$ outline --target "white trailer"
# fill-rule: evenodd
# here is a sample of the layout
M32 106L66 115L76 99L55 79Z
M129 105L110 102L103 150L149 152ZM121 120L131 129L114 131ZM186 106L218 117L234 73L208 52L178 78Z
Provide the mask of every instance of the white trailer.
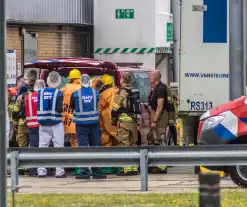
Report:
M114 62L120 65L137 65L144 68L157 69L161 70L164 82L168 82L169 55L171 54L171 48L173 41L173 24L172 15L170 12L170 0L119 0L94 0L94 58Z
M179 110L180 114L186 114L183 119L183 137L187 143L191 143L195 138L194 126L197 126L196 121L199 115L208 110L229 101L229 22L229 0L186 0L181 2L181 18L180 49L179 94Z

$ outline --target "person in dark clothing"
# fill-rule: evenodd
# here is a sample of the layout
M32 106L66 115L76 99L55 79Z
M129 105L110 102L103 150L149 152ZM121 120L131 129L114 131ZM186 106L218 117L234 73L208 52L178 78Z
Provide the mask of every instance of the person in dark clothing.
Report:
M161 75L160 71L156 70L155 70L150 73L150 81L152 88L148 98L148 102L149 106L147 112L148 110L149 116L150 130L148 135L148 139L149 145L165 145L166 141L165 136L166 138L166 129L168 125L168 96L167 89L165 84L161 82ZM165 166L160 166L156 167L151 167L149 168L149 172L154 173L167 173L167 167Z
M150 132L154 135L152 140L148 140L150 144L160 145L164 144L164 140L166 132L166 128L168 124L168 115L167 111L168 107L168 96L166 86L161 81L161 76L160 72L155 70L150 73L150 82L153 88L150 93L148 99L148 103L149 105L148 110L150 122Z
M24 80L20 86L18 88L16 96L16 101L18 97L22 94L23 94L27 93L29 88L33 88L34 85L38 75L36 71L32 69L28 71L27 71L24 76Z

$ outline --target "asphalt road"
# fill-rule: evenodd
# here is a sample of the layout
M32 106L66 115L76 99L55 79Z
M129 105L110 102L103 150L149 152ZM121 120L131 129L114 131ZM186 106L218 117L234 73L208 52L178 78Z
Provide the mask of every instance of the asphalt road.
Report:
M41 178L32 178L25 176L20 176L19 185L19 192L22 193L136 193L140 192L140 176L135 176L121 177L114 175L108 175L107 180L76 180L73 176L69 176L66 178L61 179L57 179L53 177ZM168 169L168 174L160 175L155 175L149 174L149 192L161 192L165 193L186 192L194 192L198 191L198 175L194 174L193 168L180 168L176 167ZM221 189L238 189L238 187L228 178L221 178ZM10 178L8 178L8 186L10 186L11 182Z

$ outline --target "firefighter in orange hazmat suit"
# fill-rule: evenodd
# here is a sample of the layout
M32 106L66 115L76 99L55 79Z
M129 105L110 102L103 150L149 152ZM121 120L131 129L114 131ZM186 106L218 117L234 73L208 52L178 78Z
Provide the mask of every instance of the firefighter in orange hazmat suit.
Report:
M100 120L102 132L101 139L101 145L104 146L114 146L118 145L118 141L116 139L116 125L112 125L111 120L111 113L115 95L118 90L117 88L113 87L113 78L109 75L106 74L102 76L103 87L100 92L99 104Z
M78 147L78 145L76 137L76 132L75 125L72 121L73 113L73 111L70 106L70 99L73 92L81 88L80 80L81 74L79 70L75 69L74 69L70 71L69 76L68 78L72 81L71 82L64 86L65 87L61 89L63 93L64 98L63 101L63 121L64 127L65 137L69 139L72 147ZM80 168L76 168L74 172L72 173L75 175L80 174Z
M97 89L98 90L100 95L99 100L100 123L101 131L101 146L106 146L104 147L113 146L117 146L118 142L116 138L116 126L111 124L111 113L115 95L118 90L117 88L113 87L113 79L110 75L106 74L104 74L101 79L95 77L92 81L92 87ZM103 168L103 173L109 174L114 173L118 173L121 169L122 168Z

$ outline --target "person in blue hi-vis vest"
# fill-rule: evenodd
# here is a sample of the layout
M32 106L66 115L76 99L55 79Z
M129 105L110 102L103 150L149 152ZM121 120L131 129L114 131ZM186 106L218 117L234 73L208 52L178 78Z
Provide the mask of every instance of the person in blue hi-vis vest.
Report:
M38 106L37 119L40 125L39 130L39 148L48 148L52 140L52 142L54 147L64 147L64 129L62 121L63 103L63 95L61 91L57 89L61 82L61 77L57 72L53 71L48 74L47 83L48 87L40 90L38 90ZM64 168L56 168L56 178L64 178L66 177ZM38 168L37 172L39 177L47 177L47 170L44 168Z
M97 90L93 89L90 85L90 76L84 73L81 77L81 83L82 87L78 90L72 93L71 98L70 105L73 111L73 121L76 126L76 135L78 142L79 147L97 146L101 146L100 130L99 123L99 113L98 108L99 94ZM92 168L92 179L105 179L106 177L102 172L102 168ZM76 176L76 179L90 179L90 172L88 168L81 168L80 174Z

